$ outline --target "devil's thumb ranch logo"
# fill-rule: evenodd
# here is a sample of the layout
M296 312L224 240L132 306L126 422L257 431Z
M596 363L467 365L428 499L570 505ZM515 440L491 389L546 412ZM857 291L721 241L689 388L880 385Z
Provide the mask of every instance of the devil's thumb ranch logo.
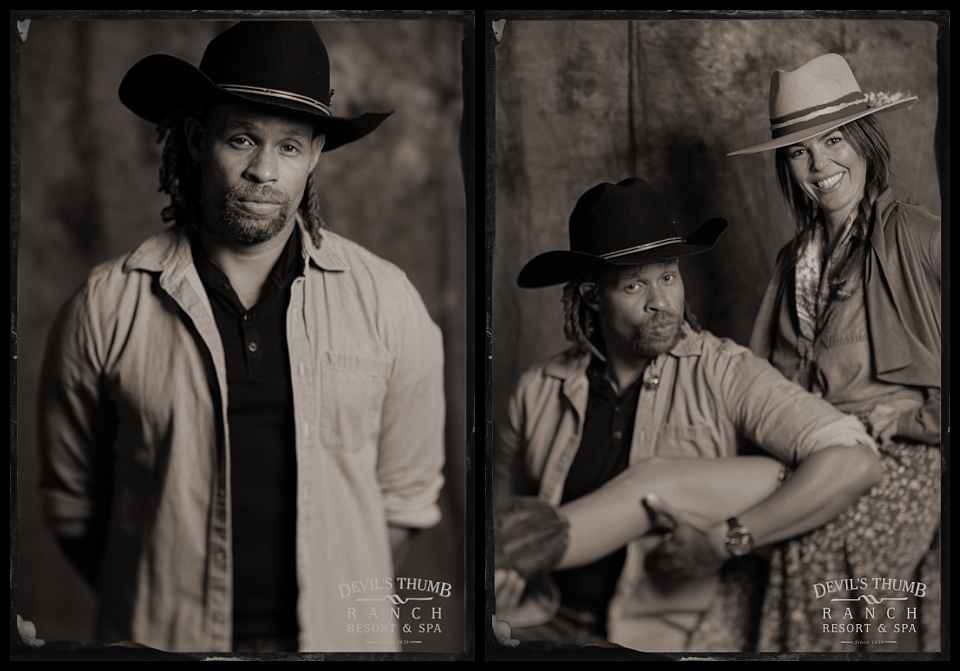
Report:
M843 643L856 644L884 644L894 646L903 638L902 634L918 634L918 600L928 597L927 586L922 582L880 577L869 578L861 577L830 580L810 585L815 597L823 600L821 612L823 634L841 635Z
M388 635L392 640L404 644L424 643L429 637L441 634L443 630L444 609L452 591L451 583L426 578L408 577L363 579L340 583L338 587L340 598L344 605L344 624L348 634Z

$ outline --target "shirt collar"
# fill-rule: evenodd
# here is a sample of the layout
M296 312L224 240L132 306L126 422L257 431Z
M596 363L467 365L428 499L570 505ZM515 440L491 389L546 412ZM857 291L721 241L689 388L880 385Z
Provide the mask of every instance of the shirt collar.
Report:
M349 267L342 253L341 244L337 236L326 231L320 231L319 246L315 245L311 235L306 229L306 225L298 211L296 215L298 228L302 236L302 242L305 258L309 258L319 269L330 271L348 271Z
M158 272L180 272L193 263L190 239L182 226L175 224L165 230L141 243L127 259L123 266L126 271L139 270ZM347 271L349 267L342 252L342 244L339 237L326 231L321 231L319 247L315 245L298 211L296 215L297 229L300 234L304 258L310 260L320 269L330 271Z

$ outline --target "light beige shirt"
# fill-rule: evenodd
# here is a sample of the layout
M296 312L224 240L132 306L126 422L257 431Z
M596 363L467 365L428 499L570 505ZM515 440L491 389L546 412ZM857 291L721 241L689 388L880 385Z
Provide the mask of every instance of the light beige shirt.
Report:
M67 304L51 334L43 375L40 404L43 504L54 534L75 538L97 528L109 531L99 596L98 635L102 642L129 640L162 650L211 652L231 650L232 592L231 506L227 380L224 353L208 299L192 261L189 239L173 226L143 243L130 256L99 266ZM286 318L296 423L297 489L296 546L301 651L397 650L399 634L356 625L370 621L370 608L379 608L378 623L391 622L389 597L396 591L387 526L428 527L439 521L438 496L442 483L444 401L442 385L442 338L414 288L400 269L328 231L318 249L299 226L306 261L304 275L294 281Z
M857 418L845 415L785 378L768 363L731 340L718 338L706 331L697 334L684 324L685 337L670 352L657 356L646 368L638 402L629 459L631 465L647 457L719 458L736 456L740 442L746 439L792 467L816 451L835 445L874 444ZM513 495L535 495L559 507L566 478L580 444L589 387L586 371L590 357L567 352L523 373L509 405L509 421L500 432L493 461L494 508ZM712 577L693 581L667 589L644 571L644 557L654 541L642 538L627 545L627 556L608 614L608 639L617 644L648 651L681 650L661 638L651 642L648 632L692 628L715 597L718 579ZM557 604L555 595L531 593L510 623L515 626L531 624Z

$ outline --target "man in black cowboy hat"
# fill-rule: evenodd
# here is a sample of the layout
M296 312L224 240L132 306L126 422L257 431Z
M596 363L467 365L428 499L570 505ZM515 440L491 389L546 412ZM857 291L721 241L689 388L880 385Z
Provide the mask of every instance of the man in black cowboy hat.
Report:
M754 546L769 544L828 522L877 481L880 475L875 446L858 421L799 388L745 348L699 328L688 310L677 259L711 249L727 225L723 219L712 219L687 238L681 236L661 197L642 179L596 185L581 196L569 220L570 250L541 253L522 268L517 283L530 288L566 283L563 297L570 350L530 369L520 379L495 446L493 473L497 615L511 624L517 640L577 644L611 643L649 652L743 650L748 646L749 624L742 617L749 594L732 587L756 588L747 560ZM658 545L683 542L680 534L703 534L703 555L678 557L656 551ZM774 456L734 457L742 440ZM781 487L784 464L797 469ZM727 578L721 583L718 570L729 559ZM658 565L663 558L682 565Z
M168 55L151 55L132 67L119 87L120 100L139 116L157 125L165 139L160 184L171 200L161 215L172 225L125 257L98 267L65 307L50 336L41 389L42 492L46 516L66 553L99 593L98 640L131 641L166 651L258 650L391 651L401 637L391 616L394 557L412 530L437 523L443 449L442 343L439 331L403 271L324 228L311 176L321 154L361 139L386 119L390 111L345 118L332 114L328 53L311 22L240 22L210 41L198 68Z

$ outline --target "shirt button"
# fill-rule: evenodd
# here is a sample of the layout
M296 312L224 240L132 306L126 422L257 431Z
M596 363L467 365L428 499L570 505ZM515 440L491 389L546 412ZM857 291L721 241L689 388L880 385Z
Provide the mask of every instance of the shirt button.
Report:
M622 438L623 432L619 430L617 430L613 432L613 438L617 440L619 440Z
M242 318L244 322L248 322L251 321L251 315L248 313L244 313Z
M226 561L226 552L222 549L217 549L214 554L215 560L218 564L224 564Z
M217 611L212 614L213 621L218 622L218 623L223 622L225 618L224 613Z
M248 346L248 350L252 353L256 352L258 348L258 346L256 342L250 342Z

